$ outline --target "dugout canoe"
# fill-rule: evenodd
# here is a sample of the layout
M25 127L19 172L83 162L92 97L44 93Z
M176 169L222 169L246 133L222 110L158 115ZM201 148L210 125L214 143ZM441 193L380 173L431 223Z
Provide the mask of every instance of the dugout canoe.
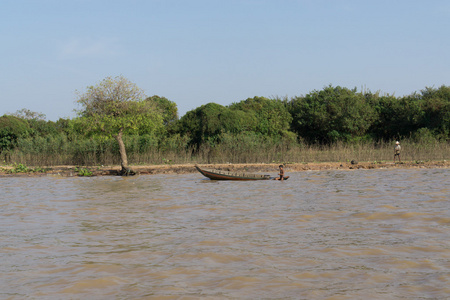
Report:
M200 173L206 177L210 178L212 180L239 180L243 181L248 180L266 180L275 179L270 176L271 175L255 174L235 171L228 171L212 169L205 168L201 168L198 166L194 166ZM289 177L285 178L286 179Z

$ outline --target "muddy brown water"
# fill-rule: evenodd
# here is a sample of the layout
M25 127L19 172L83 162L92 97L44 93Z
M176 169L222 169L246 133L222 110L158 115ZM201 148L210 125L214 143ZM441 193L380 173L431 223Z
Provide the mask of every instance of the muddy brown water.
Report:
M144 175L132 177L99 177L89 178L48 176L38 177L0 177L0 299L302 299L444 299L450 295L450 169L378 169L374 170L343 170L291 172L289 181L216 182L205 178L198 173L177 175Z

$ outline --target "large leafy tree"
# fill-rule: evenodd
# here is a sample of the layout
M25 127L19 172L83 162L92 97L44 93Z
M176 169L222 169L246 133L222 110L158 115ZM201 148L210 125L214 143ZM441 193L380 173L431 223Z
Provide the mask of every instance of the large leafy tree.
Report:
M346 141L350 141L355 138L364 136L377 116L375 111L362 93L357 93L355 89L351 90L337 86L337 88L331 85L320 91L314 91L308 94L304 97L295 98L289 105L289 109L293 115L292 129L298 134L311 142L329 143L341 140Z
M176 131L178 133L189 137L189 141L190 145L199 146L207 141L214 142L220 141L220 137L222 133L226 133L237 134L248 131L255 131L257 119L253 113L230 109L227 107L214 103L208 103L188 112L177 122Z
M123 76L108 77L95 86L89 86L84 93L78 93L78 98L77 102L81 105L81 109L77 111L79 115L78 121L87 133L101 134L110 137L114 137L118 142L121 161L121 174L129 174L133 172L128 167L128 162L125 145L123 139L123 134L137 134L144 126L148 130L158 131L163 125L163 116L152 101L145 101L146 97L142 90Z
M413 94L399 98L392 96L373 97L370 101L377 112L378 116L371 129L375 136L387 140L396 139L410 136L422 129L428 129L434 136L439 138L448 139L450 131L450 87L442 86L438 88L427 87L419 93L415 92Z
M399 98L387 95L388 96L374 97L370 100L377 114L377 118L373 123L369 131L378 139L391 140L409 136L421 127L420 123L423 117L423 112L421 106L422 100L413 95Z
M176 103L167 99L167 98L154 95L155 96L148 97L145 101L153 102L158 109L160 110L163 115L163 120L165 125L170 125L177 121L178 119L178 109Z
M25 108L17 111L11 115L27 121L31 129L29 134L32 136L39 136L37 135L43 136L54 135L58 134L58 129L55 123L51 121L46 121L46 115L39 112L35 112Z
M0 119L0 153L7 150L11 150L15 145L18 139L24 137L28 136L30 131L30 127L27 121L15 116L7 115L3 115Z
M177 127L176 132L189 137L190 145L198 146L205 142L209 138L216 136L222 132L222 126L219 116L228 109L220 104L212 103L208 103L186 113L177 123Z
M265 136L283 135L288 131L292 118L288 110L280 99L270 99L263 97L253 97L230 105L230 110L238 110L253 114L256 118L256 126L253 130Z
M421 91L421 97L423 100L423 107L424 113L421 126L428 128L434 132L436 136L439 136L447 140L449 139L450 135L450 86L443 85L439 88L428 87Z

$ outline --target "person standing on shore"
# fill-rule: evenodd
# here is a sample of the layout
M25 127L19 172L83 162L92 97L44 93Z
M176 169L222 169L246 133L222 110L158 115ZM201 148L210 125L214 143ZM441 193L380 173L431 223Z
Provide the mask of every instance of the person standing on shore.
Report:
M398 156L398 161L401 162L400 156L401 148L399 141L396 141L396 146L394 148L394 165L395 163L396 156Z

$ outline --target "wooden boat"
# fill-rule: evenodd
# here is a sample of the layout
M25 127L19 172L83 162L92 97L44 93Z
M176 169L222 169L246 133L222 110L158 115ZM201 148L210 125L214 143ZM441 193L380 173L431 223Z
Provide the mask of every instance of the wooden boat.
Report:
M256 174L242 172L232 171L228 171L212 169L202 168L195 166L198 171L203 175L213 180L239 180L243 181L247 180L266 180L275 179L270 177L270 175ZM285 179L289 178L288 175Z
M201 168L197 166L195 166L198 171L203 175L213 180L267 180L271 179L269 175L255 174L240 172L232 171L234 172L212 169Z

